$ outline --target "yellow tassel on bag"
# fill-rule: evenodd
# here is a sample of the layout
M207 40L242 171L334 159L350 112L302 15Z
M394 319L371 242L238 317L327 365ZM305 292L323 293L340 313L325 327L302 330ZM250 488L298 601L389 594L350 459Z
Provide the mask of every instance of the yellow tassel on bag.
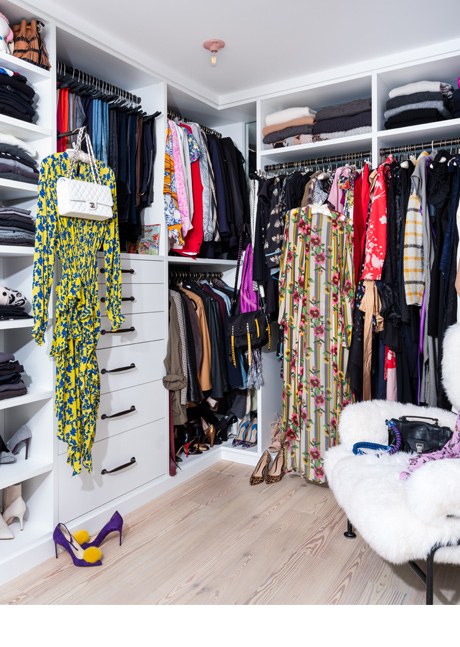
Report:
M251 341L249 328L249 324L247 322L247 329L248 349L248 364L251 365L252 363L251 345Z
M256 318L255 321L257 329L257 336L260 337L260 331L258 321Z
M270 325L267 319L267 323L268 339L268 350L272 349L271 348L271 330Z
M236 361L235 351L234 342L234 329L232 326L232 334L231 338L232 350L232 357L233 363L235 367L237 366Z

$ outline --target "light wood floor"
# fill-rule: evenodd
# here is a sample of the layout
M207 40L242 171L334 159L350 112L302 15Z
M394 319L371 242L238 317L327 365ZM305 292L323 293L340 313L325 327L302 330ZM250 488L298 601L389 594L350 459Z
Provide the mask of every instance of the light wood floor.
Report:
M118 544L117 536L113 533L103 544L103 566L83 569L74 567L68 554L62 553L0 588L0 604L47 605L53 604L70 605L150 604L167 605L276 605L337 605L424 604L424 587L409 566L394 567L383 561L359 538L352 540L343 537L346 521L328 487L307 483L298 476L286 475L279 484L248 486L252 467L222 461L186 483L126 516L122 548ZM460 572L457 567L437 565L435 569L435 604L458 604L460 599Z

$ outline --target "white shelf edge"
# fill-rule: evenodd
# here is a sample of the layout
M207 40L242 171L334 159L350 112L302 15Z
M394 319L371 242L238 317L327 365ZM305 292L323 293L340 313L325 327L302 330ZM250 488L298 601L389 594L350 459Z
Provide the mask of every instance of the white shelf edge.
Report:
M9 464L2 464L0 468L0 490L17 483L22 482L40 475L51 472L54 468L53 460L47 461L35 458L30 458L26 461L21 457L17 462Z
M232 267L236 267L237 260L220 259L196 258L174 257L167 256L168 262L175 264L184 264L207 265L220 265Z
M24 194L30 193L31 194L37 194L38 190L38 184L29 183L13 180L9 180L0 178L0 190L5 189L19 191Z
M21 406L27 404L50 399L54 396L54 389L47 389L49 390L37 391L30 391L26 394L22 396L5 399L0 401L0 411L17 406Z
M386 130L379 130L376 134L379 139L388 139L401 136L408 134L422 134L427 131L438 131L449 130L452 128L458 128L460 131L460 118L453 119L447 119L442 121L425 123L426 124L419 124L405 127Z
M51 75L50 70L46 70L13 55L1 52L0 55L0 63L5 67L14 71L19 71L24 72L24 76L31 75L34 77L34 82L41 80L51 80Z
M23 139L31 140L29 135L33 135L35 139L51 137L51 130L42 126L17 119L0 113L0 130L3 132L25 132Z
M0 320L0 330L21 329L28 328L32 328L34 325L34 318L28 319L20 320L22 319L10 320Z
M372 132L368 132L360 135L323 140L316 142L285 147L282 148L264 149L260 151L261 157L281 157L289 151L302 153L303 152L314 151L318 149L333 147L338 144L349 144L367 142L372 143Z
M0 256L33 256L35 251L33 246L30 246L0 245Z

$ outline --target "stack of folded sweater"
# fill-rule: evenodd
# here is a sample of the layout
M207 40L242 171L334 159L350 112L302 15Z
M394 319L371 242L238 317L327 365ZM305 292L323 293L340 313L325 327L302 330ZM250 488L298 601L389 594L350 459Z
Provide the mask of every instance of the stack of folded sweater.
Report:
M22 209L18 207L8 206L0 207L0 245L7 245L28 246L33 247L35 243L35 221L29 210Z
M26 312L26 307L27 301L21 292L0 285L0 320L23 319L32 318L32 316Z
M39 170L35 160L36 152L26 143L12 135L0 133L0 179L7 179L34 184L38 184Z
M294 107L270 114L266 118L266 125L263 129L263 144L271 144L275 147L290 145L294 143L293 139L301 136L312 137L312 130L315 123L315 118L316 112L308 107ZM307 140L312 142L312 139Z
M12 71L4 67L0 67L0 113L27 122L32 123L36 114L36 112L33 104L35 95L35 91L31 86L27 84L27 78L23 75Z
M334 106L329 106L321 109L317 112L316 119L316 123L313 128L313 134L318 135L323 139L330 139L367 133L371 131L372 120L371 103L371 98L369 97Z
M21 378L21 373L24 372L24 367L16 360L14 355L3 352L0 352L0 400L21 396L27 394L27 388Z
M457 89L453 92L452 101L452 109L453 117L455 118L459 118L460 116L460 78L458 80L458 87L459 89Z
M449 83L426 81L420 81L395 88L390 91L384 115L386 129L390 129L440 121L452 118L452 102L453 88Z

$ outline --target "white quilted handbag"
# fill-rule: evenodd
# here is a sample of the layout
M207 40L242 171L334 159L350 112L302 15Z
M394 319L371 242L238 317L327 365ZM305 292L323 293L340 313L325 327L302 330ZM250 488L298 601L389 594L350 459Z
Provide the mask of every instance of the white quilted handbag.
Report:
M90 182L74 179L73 174L76 160L81 149L81 143L86 128L82 127L79 131L76 147L71 159L71 164L67 176L58 178L56 187L57 193L57 205L58 211L61 216L73 217L100 221L104 221L113 217L113 201L111 188L101 183L89 135L85 134L92 174L94 182Z

